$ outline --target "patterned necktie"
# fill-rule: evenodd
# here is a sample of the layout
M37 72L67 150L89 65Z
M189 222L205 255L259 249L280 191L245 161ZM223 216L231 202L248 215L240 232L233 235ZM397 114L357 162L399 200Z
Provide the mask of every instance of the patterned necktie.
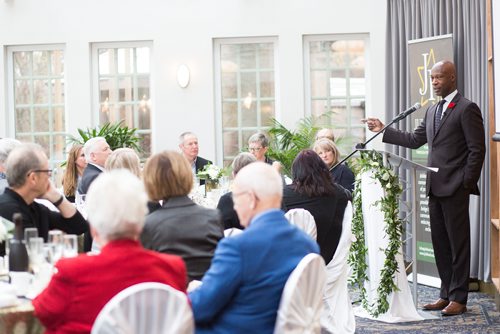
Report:
M434 124L434 133L435 135L439 127L443 110L443 106L446 101L447 100L443 99L439 102L435 115Z

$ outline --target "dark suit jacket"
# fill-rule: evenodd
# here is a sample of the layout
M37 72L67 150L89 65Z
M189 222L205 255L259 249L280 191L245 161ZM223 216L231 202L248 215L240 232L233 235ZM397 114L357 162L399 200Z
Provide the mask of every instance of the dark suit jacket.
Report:
M333 178L334 182L340 185L351 192L352 193L354 189L355 176L348 166L344 164L339 164L335 169L331 169L331 174Z
M223 228L220 216L218 210L210 209L202 207L196 204L186 196L181 196L172 198L164 202L162 207L147 216L144 228L141 237L141 242L145 248L160 252L178 255L183 258L187 266L188 276L190 280L195 279L200 280L209 267L216 247L218 242L223 236Z
M235 210L234 209L234 203L232 197L232 192L228 192L220 197L217 207L221 212L224 226L224 229L236 228L241 229L245 228L240 224L239 219Z
M208 164L212 164L212 161L205 159L199 156L198 156L196 160L195 165L196 173L197 173L202 170ZM200 180L199 184L201 185L205 184L205 180L201 179Z
M429 152L427 166L440 168L437 173L428 172L426 186L427 195L432 191L433 195L442 197L451 195L462 186L473 194L479 195L479 190L477 184L480 175L485 154L485 132L481 112L478 106L457 93L452 101L455 105L445 111L436 133L434 133L434 118L438 104L428 107L423 121L412 133L404 132L390 128L385 129L383 141L415 149L427 143Z
M289 223L281 210L269 210L264 213L257 215L242 234L222 239L217 248L212 265L204 277L202 285L189 294L196 324L196 333L241 333L250 334L272 333L274 328L278 309L283 289L289 276L303 257L310 253L318 253L318 245L302 231Z
M46 333L90 333L93 324L99 312L109 300L119 292L126 288L139 283L148 282L157 282L169 285L173 288L182 292L186 292L186 270L185 265L180 257L148 251L142 248L138 242L126 239L110 241L101 251L100 255L81 255L75 258L63 258L56 263L57 270L46 289L32 301L36 316L46 328Z
M81 194L87 194L89 188L91 184L99 175L102 171L98 168L92 164L88 164L83 173L80 184L79 183L78 192Z

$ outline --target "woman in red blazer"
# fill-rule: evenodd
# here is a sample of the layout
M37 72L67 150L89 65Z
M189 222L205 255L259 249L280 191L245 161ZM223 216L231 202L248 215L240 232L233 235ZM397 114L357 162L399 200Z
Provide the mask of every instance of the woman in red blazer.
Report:
M92 184L87 196L86 207L93 237L101 245L101 253L97 255L81 255L75 258L61 259L56 265L57 270L48 286L33 302L35 314L47 329L46 333L90 333L93 324L99 312L111 298L124 289L135 284L145 282L157 282L167 284L185 293L187 281L186 267L182 259L177 256L158 253L146 250L137 241L142 230L147 209L147 198L141 181L127 170L116 170L104 173Z

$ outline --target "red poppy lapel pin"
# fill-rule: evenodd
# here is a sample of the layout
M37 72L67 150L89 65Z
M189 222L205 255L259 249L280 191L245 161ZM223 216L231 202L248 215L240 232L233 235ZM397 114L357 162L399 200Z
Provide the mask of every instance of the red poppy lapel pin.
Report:
M454 102L450 102L448 105L447 109L453 109L454 108L456 104Z

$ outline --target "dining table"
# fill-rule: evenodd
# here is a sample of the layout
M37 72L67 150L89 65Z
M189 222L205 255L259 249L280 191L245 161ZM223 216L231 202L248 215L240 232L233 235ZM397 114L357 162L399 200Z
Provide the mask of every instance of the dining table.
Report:
M30 299L20 298L19 299L18 305L0 308L0 333L5 334L39 334L44 333L45 329L38 319L34 316L34 308Z

